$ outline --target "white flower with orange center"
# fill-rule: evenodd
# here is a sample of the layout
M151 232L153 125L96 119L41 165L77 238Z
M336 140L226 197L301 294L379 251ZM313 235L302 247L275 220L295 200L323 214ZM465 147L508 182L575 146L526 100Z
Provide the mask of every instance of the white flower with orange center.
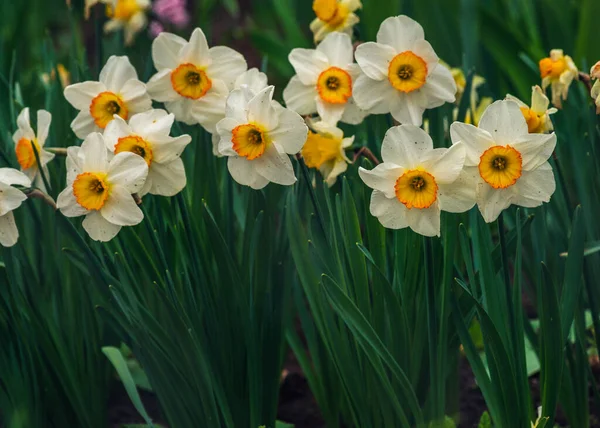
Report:
M399 229L409 227L414 231L425 236L440 236L440 216L441 210L452 212L463 212L469 210L474 204L474 191L461 176L465 157L465 148L461 145L454 145L450 149L442 148L434 149L432 140L426 132L414 125L400 125L389 129L385 135L381 150L383 162L370 171L359 167L359 174L364 183L374 190L371 197L370 210L371 214L377 217L384 228Z
M287 107L302 115L309 115L317 112L322 119L331 123L343 122L353 124L361 123L367 113L356 107L353 96L353 83L360 74L360 67L353 62L353 48L349 35L335 32L330 34L314 49L305 49L297 48L292 50L289 56L289 61L295 69L297 74L291 79L283 93L284 100Z
M308 129L304 121L297 113L283 107L272 99L274 87L270 86L255 95L246 88L233 90L227 101L226 117L217 124L217 130L221 138L219 145L219 152L228 158L228 168L231 175L238 183L257 189L261 189L271 182L283 185L290 185L296 182L293 167L288 155L298 153L306 141Z
M552 92L552 104L558 108L562 108L562 101L567 99L569 88L573 80L578 78L578 70L570 56L564 54L562 49L554 49L550 51L550 56L539 61L539 67L542 80L542 89L546 90L549 85Z
M148 22L147 13L151 6L151 0L102 0L103 3L106 3L106 14L109 19L104 26L104 30L106 33L123 29L125 38L125 45L132 45L135 35L145 28Z
M149 169L148 174L144 187L136 193L142 196L148 193L165 196L173 196L182 190L186 184L186 176L183 162L180 157L184 149L192 141L189 135L174 137L169 136L175 117L163 110L151 110L133 116L128 123L118 117L108 125L104 133L104 139L108 150L115 154L123 152L132 152L142 157L146 162Z
M91 133L84 141L80 147L70 146L67 151L67 187L58 195L57 206L66 217L85 216L83 227L93 240L106 242L113 238L120 231L121 227L139 224L143 218L143 214L131 195L143 189L148 172L148 165L142 157L128 151L116 154L109 162L109 154L102 133Z
M35 186L45 192L47 191L40 172L40 166L47 179L49 176L47 165L56 155L43 149L49 133L51 121L51 114L44 110L37 110L37 134L33 131L30 121L29 108L24 108L19 115L17 119L18 130L13 134L13 138L17 160L23 173L33 182ZM39 166L34 152L37 151L40 163Z
M195 28L189 41L173 34L163 32L152 43L152 56L157 73L148 82L148 91L154 100L165 103L166 110L175 115L176 120L192 125L198 123L210 133L216 132L216 124L224 115L227 97L237 78L247 70L247 64L242 55L232 49L222 46L216 46L209 49L205 36L201 29Z
M537 85L532 88L531 107L517 98L509 94L506 98L507 100L511 100L517 103L527 123L528 129L530 133L547 133L553 131L553 125L549 115L557 112L557 108L549 108L549 100L542 89Z
M591 90L591 95L595 102L596 106L596 110L597 114L600 114L600 60L591 68L590 75L591 79L597 79L593 86Z
M10 247L17 243L19 233L15 221L13 211L20 206L28 197L21 191L11 186L16 185L27 187L31 187L31 180L23 173L11 168L0 168L0 244L5 247Z
M309 124L312 130L309 130L306 142L303 147L301 152L306 165L310 168L318 168L329 187L335 184L338 176L346 171L349 161L344 150L354 143L354 136L345 138L342 130L336 126L324 121L320 121Z
M137 72L126 56L111 56L101 71L98 82L94 81L89 81L68 86L64 91L64 96L71 105L80 111L71 124L71 127L78 138L83 139L92 132L101 132L116 115L126 120L133 115L150 109L152 102L146 90L146 85L138 80Z
M329 33L336 32L341 32L350 35L352 34L353 26L359 22L359 18L354 12L363 6L359 0L314 0L313 5L313 10L317 17L310 23L310 28L314 35L314 42L317 43L324 39Z
M374 114L390 113L399 123L421 126L423 113L427 109L438 107L447 102L454 102L457 89L454 79L449 69L439 63L439 59L431 46L424 38L424 31L420 24L405 15L388 18L382 23L377 35L377 43L369 42L359 45L356 50L355 57L363 72L354 83L354 95L357 105L364 110Z
M526 120L518 105L513 101L506 100L493 103L484 113L479 123L479 127L458 122L453 123L450 128L453 144L462 143L467 150L463 175L476 192L476 202L485 221L489 223L497 219L501 212L512 204L530 208L539 206L544 202L548 202L555 189L555 182L552 168L547 161L556 146L556 134L530 134Z

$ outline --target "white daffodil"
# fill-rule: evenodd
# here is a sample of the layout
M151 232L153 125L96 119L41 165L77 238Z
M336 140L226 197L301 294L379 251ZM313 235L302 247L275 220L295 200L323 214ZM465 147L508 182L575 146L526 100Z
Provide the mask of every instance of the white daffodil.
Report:
M345 138L342 130L336 126L324 121L311 122L310 127L306 142L303 147L301 152L305 162L309 168L318 168L329 187L335 184L338 176L346 171L347 167L350 162L345 153L345 149L351 146L354 141L354 136Z
M46 166L50 161L54 159L55 155L43 149L48 136L51 120L51 114L44 110L37 110L37 134L33 131L30 121L29 108L24 108L19 115L17 119L17 123L18 129L13 135L17 160L23 173L33 182L35 186L45 192L47 191L42 178L38 164L35 157L34 146L38 154L42 169L47 179L49 176L48 169Z
M152 102L146 90L146 85L138 80L137 72L126 56L111 56L101 71L98 82L94 81L89 81L68 86L64 91L64 96L71 105L80 111L71 124L71 127L78 138L83 139L92 132L101 132L113 118L115 114L127 120L130 116L150 109Z
M381 150L383 162L370 171L359 167L360 178L373 190L370 206L371 215L376 216L384 227L394 229L409 227L415 232L425 236L440 236L440 211L463 212L474 206L474 191L461 176L465 157L465 148L461 145L453 146L449 149L443 148L434 149L432 140L426 132L414 125L400 125L389 129L384 138Z
M358 106L367 112L377 114L390 113L399 123L421 126L423 112L427 109L438 107L445 103L455 101L456 85L451 73L445 66L439 66L439 59L431 46L424 38L424 31L420 24L405 15L388 18L382 23L377 35L377 43L369 42L359 45L355 54L356 59L363 72L355 82L353 94Z
M596 110L597 114L600 114L600 60L591 68L590 75L591 79L597 79L593 86L591 90L591 95L595 102L596 106Z
M494 102L485 112L478 127L458 122L453 123L450 128L453 145L461 142L465 145L466 151L465 167L463 175L476 192L476 202L485 221L489 223L497 219L501 212L512 204L530 208L539 206L544 202L548 202L555 189L555 180L551 166L547 161L556 146L556 134L529 134L527 123L517 103L508 100Z
M102 0L106 5L106 14L109 19L104 26L104 31L108 33L122 29L124 30L125 41L125 45L132 45L135 35L145 28L148 22L147 13L151 6L151 0Z
M123 152L116 155L108 162L108 152L102 133L93 133L88 135L80 147L69 147L67 151L67 188L60 193L56 205L66 217L86 216L83 222L83 227L93 240L106 242L113 238L120 231L121 227L139 224L143 218L143 214L131 195L143 188L149 169L143 158L130 152Z
M239 183L260 190L270 182L289 186L297 181L288 155L298 153L306 141L308 129L302 118L296 113L283 107L272 99L274 86L269 86L255 95L243 88L232 91L227 101L226 117L217 124L217 130L220 136L219 150L221 154L228 157L228 169L234 179Z
M180 157L184 149L192 141L189 135L174 137L169 136L175 117L163 110L150 110L133 116L128 123L118 116L105 128L104 139L108 150L116 155L122 152L131 152L143 157L149 168L148 175L144 187L136 193L142 196L148 193L165 196L173 196L182 190L186 184L186 176L183 162Z
M511 100L517 103L527 123L528 129L530 133L547 133L553 131L553 125L549 115L557 112L557 108L548 108L550 103L548 98L540 87L536 85L532 87L531 107L512 95L507 95L506 99Z
M27 187L31 187L31 180L23 173L11 168L0 168L0 244L5 247L11 247L17 242L19 235L14 216L12 211L19 207L27 197L23 192L11 186L16 185Z
M176 35L164 32L155 39L152 45L152 56L157 73L148 82L148 91L154 100L165 103L166 109L175 115L176 120L192 125L198 123L212 134L216 131L216 123L224 117L226 99L236 80L248 67L242 55L232 49L222 46L216 46L209 49L205 36L201 29L195 28L189 42Z
M297 48L292 50L289 56L289 61L295 69L297 74L291 79L283 93L284 100L287 107L302 115L317 113L325 121L332 123L342 122L356 124L361 123L367 113L357 107L353 98L353 83L360 74L360 67L353 62L353 49L351 40L348 35L336 32L330 34L314 49L305 49Z
M554 49L550 51L550 56L539 61L539 67L542 80L542 89L546 89L550 85L552 93L552 104L558 108L562 108L562 101L567 99L569 88L573 80L578 78L578 70L570 56L564 54L562 49Z
M313 10L317 17L310 23L310 28L314 35L314 42L317 43L325 38L327 34L334 32L341 32L350 35L352 34L353 26L359 22L359 17L353 12L362 7L360 0L314 0L313 5Z

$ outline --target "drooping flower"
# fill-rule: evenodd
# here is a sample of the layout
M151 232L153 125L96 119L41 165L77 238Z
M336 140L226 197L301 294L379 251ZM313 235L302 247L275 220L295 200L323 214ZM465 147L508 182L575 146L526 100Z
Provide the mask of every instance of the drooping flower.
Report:
M529 132L532 133L547 133L553 131L553 125L549 115L554 113L558 110L555 108L549 108L549 100L540 87L536 85L537 86L532 87L531 107L512 95L507 95L506 99L511 100L517 103L527 123Z
M48 136L51 120L51 114L44 110L38 110L37 115L37 134L33 131L30 121L29 108L24 108L19 115L17 119L18 130L13 134L13 140L17 159L22 171L35 186L45 192L47 191L46 187L40 173L40 167L37 162L34 150L34 145L39 157L42 170L47 178L50 176L46 165L54 159L55 155L43 149Z
M591 95L595 102L596 106L596 110L597 114L600 114L600 60L591 68L590 75L591 79L597 79L593 86L591 90Z
M359 124L367 114L356 106L353 96L353 83L360 74L360 67L353 62L353 49L350 37L342 33L336 32L330 34L314 49L293 49L289 56L289 61L295 69L297 74L291 79L283 93L284 100L287 107L302 115L317 113L325 121L332 123L343 122L353 124Z
M148 166L143 158L131 152L118 153L108 162L108 152L102 133L90 133L80 147L71 146L67 150L67 186L60 194L57 201L57 206L66 217L78 217L84 215L83 226L93 240L106 242L113 238L120 231L121 227L139 224L143 218L143 214L131 195L143 189L148 172Z
M16 185L27 187L31 187L31 180L23 173L11 168L0 168L0 244L5 247L11 247L18 241L19 234L12 211L19 207L27 197L23 192L11 186Z
M350 162L345 153L345 149L351 146L354 141L354 136L345 138L342 130L336 126L324 121L311 122L306 142L303 147L301 152L305 162L309 168L318 168L329 187L335 184L338 176L347 170L347 166Z
M125 41L125 45L130 46L133 42L136 34L145 28L148 22L147 13L151 6L151 0L102 0L107 4L106 9L106 13L109 19L104 26L104 31L108 33L123 29Z
M474 206L474 189L469 186L470 183L461 176L465 159L465 148L459 144L453 146L449 149L443 148L434 149L432 140L426 132L414 125L400 125L389 129L385 135L381 150L383 162L370 171L359 167L359 175L366 185L374 190L371 197L370 210L371 214L377 217L384 227L394 229L409 227L415 232L425 236L440 236L440 216L441 210L452 212L464 212Z
M140 197L148 193L165 196L173 196L182 190L186 184L186 176L183 162L180 157L184 149L191 141L191 137L187 134L176 137L169 136L175 117L163 110L150 110L145 112L134 115L128 123L118 116L105 128L104 139L108 150L116 155L122 152L131 152L143 157L149 168L148 174L144 187L137 192Z
M205 36L201 29L195 28L189 41L170 33L161 33L152 43L152 55L155 67L159 71L148 81L148 91L155 101L164 102L167 110L175 115L176 120L192 125L198 123L210 133L216 132L216 123L224 117L226 99L236 80L247 68L246 62L241 54L225 46L216 46L209 49Z
M567 99L569 88L573 80L578 78L578 70L570 56L563 54L563 50L559 49L554 49L550 51L550 56L539 61L539 67L542 80L542 89L546 89L550 85L552 94L552 104L558 108L562 108L562 101Z
M115 114L127 120L133 115L150 109L152 102L146 90L146 85L138 80L137 72L126 56L111 56L101 71L98 82L94 81L89 81L68 86L64 91L64 96L71 105L80 111L71 124L71 127L78 138L83 139L92 132L101 132L109 122L113 120Z
M274 86L269 86L255 95L243 88L232 91L227 101L226 117L217 124L217 130L220 136L219 150L221 154L228 157L228 169L232 176L238 183L257 189L261 189L271 182L283 185L291 185L297 181L288 155L298 153L306 141L308 129L304 121L297 113L283 107L272 99Z
M334 32L340 32L351 35L353 26L359 22L359 17L353 12L362 7L360 0L314 0L313 5L313 9L317 17L310 23L310 28L314 35L314 42L317 43L324 39L327 34Z
M552 168L547 161L556 146L556 134L530 134L527 123L518 105L514 101L505 100L493 103L485 112L478 127L458 122L452 124L450 129L453 145L461 142L465 145L466 151L465 166L463 175L476 192L476 202L485 221L489 223L495 220L501 212L512 204L530 208L539 206L544 202L548 202L555 189L555 182Z
M355 82L353 92L357 105L367 112L375 114L390 113L400 123L421 126L424 109L438 107L446 102L455 102L456 85L450 72L445 66L439 66L439 59L431 46L424 38L424 31L420 24L405 15L388 18L382 23L377 35L377 43L369 42L359 45L355 54L356 59L363 72Z

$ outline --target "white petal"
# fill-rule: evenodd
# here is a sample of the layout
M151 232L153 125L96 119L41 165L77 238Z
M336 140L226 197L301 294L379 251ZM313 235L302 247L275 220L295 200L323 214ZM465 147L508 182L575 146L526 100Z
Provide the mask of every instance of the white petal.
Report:
M527 171L532 170L545 163L552 154L556 145L556 136L553 132L552 134L526 134L517 139L511 146L520 153L522 157L522 170Z
M71 186L76 177L83 172L83 156L80 155L81 148L76 146L72 146L67 149L66 169L67 171L67 186Z
M528 133L528 127L525 119L518 105L514 102L507 100L493 102L485 111L479 123L479 127L489 132L492 136L495 142L500 145L505 145L512 144L520 137Z
M48 136L52 117L48 111L44 110L38 110L37 115L37 136L38 144L43 147Z
M426 153L421 157L421 161L425 170L433 175L438 184L449 184L455 181L458 177L464 166L465 152L464 144L458 143L451 146L449 149L443 148L434 149Z
M368 114L368 113L358 107L355 102L353 97L351 97L346 104L341 120L344 123L355 125L360 124Z
M324 121L335 124L340 121L342 117L345 110L346 104L340 104L330 103L323 101L319 96L316 99L317 112L320 118Z
M105 128L103 136L105 141L106 147L110 152L114 152L115 147L119 139L126 136L133 134L133 131L126 121L119 116L115 115L113 120L109 122Z
M193 32L189 41L180 51L180 63L190 63L200 67L210 65L210 59L209 50L206 38L204 34L200 28L196 28Z
M129 123L130 127L136 134L150 138L153 136L168 136L175 119L173 114L169 114L165 110L159 109L154 109L139 113L130 118Z
M413 53L421 58L426 62L428 70L430 74L436 69L439 62L439 57L438 57L430 43L425 40L417 40L414 44L412 50ZM448 71L449 71L446 67L442 67Z
M148 174L148 166L143 158L131 152L121 152L112 159L109 164L107 174L107 180L115 186L121 186L129 191L130 194L134 193L141 189Z
M242 87L242 88L234 90L228 95L226 103L225 114L226 118L232 118L237 120L241 123L246 123L248 120L248 113L247 109L249 101L256 95L246 87Z
M12 168L5 167L0 169L0 183L3 183L7 185L20 185L26 187L30 187L31 183L30 179L22 172Z
M297 181L294 174L294 170L288 155L284 153L280 153L276 147L276 143L271 143L266 149L262 156L252 161L255 165L256 172L268 180L275 183L283 185L289 185L293 184Z
M439 202L437 201L428 208L420 209L416 208L408 209L406 211L406 217L409 227L415 232L427 237L440 236L440 213Z
M401 125L390 128L385 134L381 149L381 153L383 161L393 163L407 169L411 169L419 166L421 157L427 152L433 149L433 143L431 137L424 131L416 126L410 125Z
M424 32L422 26L412 19L404 15L399 16L390 17L383 21L377 34L377 42L391 46L398 52L402 52L412 50L413 46L416 41L424 39Z
M6 184L0 183L0 217L11 211L19 207L28 197L21 191L17 189Z
M57 207L61 212L61 213L67 217L76 217L87 214L88 210L82 207L76 200L73 190L72 185L68 185L59 195L57 201Z
M270 131L269 134L273 141L281 147L286 154L296 154L301 150L307 138L308 128L300 115L294 111L281 107L278 109L279 117L279 122L276 128Z
M40 154L39 152L41 165L44 167L51 161L55 158L55 154L47 151L43 149L41 149ZM45 175L48 177L48 174Z
M184 123L188 125L194 125L199 123L193 116L193 111L194 105L196 100L191 99L183 97L179 97L176 101L164 102L166 110L174 115L176 120L180 122Z
M518 104L520 108L522 107L527 109L530 107L522 101L516 97L510 94L507 94L505 98L506 100L510 100Z
M353 62L353 48L351 38L346 34L338 32L333 32L326 36L324 40L317 46L316 50L322 52L327 57L329 64L340 68L344 68Z
M536 169L532 171L523 171L522 175L514 186L515 197L513 199L513 203L518 205L531 207L541 205L542 202L549 202L551 197L555 191L556 185L553 171L549 163L547 162ZM531 201L538 201L537 205L531 205ZM527 204L529 200L529 205Z
M401 229L407 227L408 223L406 215L408 210L395 196L391 198L387 198L384 193L377 190L374 190L371 197L370 206L370 211L373 216L377 217L380 222L385 228L394 229Z
M132 79L137 80L137 72L130 62L127 56L111 56L101 71L99 78L100 82L104 84L108 90L116 93L120 92L126 82Z
M168 197L173 196L181 191L186 185L186 176L183 161L179 158L178 158L166 163L153 163L148 176L151 183L149 193Z
M149 110L152 106L152 102L150 97L147 92L146 85L138 80L129 80L123 85L120 93L128 108L130 115Z
M107 90L106 86L102 82L88 81L89 82L77 83L66 87L64 91L64 96L71 105L78 110L89 112L89 108L92 100L99 94Z
M146 89L151 98L160 102L171 102L183 98L172 88L171 77L171 70L166 69L154 74L146 86Z
M221 80L215 80L212 87L205 96L191 103L190 115L192 119L198 123L210 133L216 132L216 123L224 117L227 97L229 92L226 85ZM177 118L177 113L174 110L173 112Z
M243 157L232 156L228 158L227 167L233 179L240 184L248 186L257 189L264 187L269 182L256 172L254 161L250 161ZM262 184L260 187L255 187L255 183Z
M329 171L325 172L323 168L329 164L328 162L321 167L320 171L324 178L326 183L330 187L334 185L336 181L338 176L347 171L348 165L346 161L342 159L343 160L335 160L333 166Z
M89 134L102 131L95 123L93 118L90 114L88 109L79 112L78 114L72 122L70 126L77 137L81 139L85 139Z
M361 74L354 83L353 90L353 96L357 106L363 110L373 114L381 114L390 112L389 104L391 99L394 95L395 91L387 79L380 81L374 80L368 77L364 74Z
M439 66L432 70L428 75L425 84L421 90L425 95L427 99L426 108L434 108L442 105L447 102L452 103L456 100L455 96L457 89L455 81L450 71L445 66Z
M169 163L180 157L185 148L191 141L191 136L185 134L177 137L170 137L168 136L154 139L151 143L153 152L153 162L158 164Z
M392 163L383 162L371 170L367 170L359 166L359 176L366 185L375 190L382 192L386 198L395 198L395 185L398 178L403 174L404 170L403 168Z
M314 84L308 85L304 85L296 74L291 79L283 92L283 98L287 107L301 115L309 115L317 112L317 109L315 100L318 95L316 88Z
M389 103L390 112L397 121L403 124L411 124L417 126L421 126L423 113L427 107L428 100L424 91L415 91L411 93L407 93L397 92Z
M476 199L476 192L477 184L480 178L477 167L465 167L460 173L457 179L452 184L440 184L438 191L439 202L441 210L454 213L458 213L467 211L475 205Z
M269 86L255 96L248 104L248 118L250 122L254 122L259 124L269 131L278 126L278 116L276 111L271 102L272 101L274 86Z
M143 220L143 213L137 205L128 189L119 185L113 185L110 195L103 207L100 210L101 215L110 223L121 226L130 226L138 224Z
M210 48L209 52L212 62L206 69L209 79L220 79L226 84L229 90L233 89L236 79L247 70L247 63L243 56L238 52L228 47L222 46L218 46Z
M17 118L17 125L19 129L23 131L24 134L34 134L33 130L31 126L30 121L29 108L25 107L20 113Z
M155 67L159 72L164 69L168 69L171 70L176 68L179 64L179 53L181 49L187 42L186 40L174 34L163 32L158 35L152 44L152 57Z
M78 155L83 157L82 168L84 172L103 172L107 171L108 164L107 163L108 154L102 134L98 133L91 133L86 137L81 146L81 150Z
M495 189L481 179L479 179L477 184L476 197L478 207L482 216L487 223L495 221L502 211L510 206L514 189L509 188L503 189Z
M109 241L117 235L121 228L120 226L113 224L108 221L97 211L90 211L86 216L82 223L83 227L92 239L96 241L105 242Z
M300 48L295 48L290 53L288 57L289 61L292 65L302 83L306 85L315 85L320 74L322 72L329 67L329 63L327 57L324 53L317 50Z
M480 161L480 157L484 151L496 144L488 132L472 125L459 122L454 122L450 127L450 133L453 144L456 144L460 142L464 143L466 151L465 165L470 166L478 165Z
M14 218L13 212L10 212L0 217L0 244L5 247L10 247L16 244L18 240L19 234Z
M397 54L396 50L390 46L383 44L372 42L361 43L357 48L355 54L357 63L358 63L363 73L373 80L381 81L382 80L387 79L388 75L389 64Z
M244 86L248 87L252 93L257 93L267 87L268 83L267 75L256 68L251 68L237 77L235 81L234 88L238 89Z
M134 41L135 35L145 28L148 22L145 12L139 11L132 16L127 23L124 28L124 41L125 46L131 46Z

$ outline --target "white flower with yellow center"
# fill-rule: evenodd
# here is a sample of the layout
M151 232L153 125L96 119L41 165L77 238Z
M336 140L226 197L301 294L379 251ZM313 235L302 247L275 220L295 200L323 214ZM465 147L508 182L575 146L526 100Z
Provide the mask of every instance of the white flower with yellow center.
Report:
M476 192L476 202L485 221L489 223L497 219L501 212L512 204L530 208L539 206L544 202L548 202L555 189L555 182L552 168L547 161L556 146L556 134L530 134L526 121L518 105L510 100L496 101L485 111L478 127L458 122L453 123L450 128L453 145L462 142L466 149L465 169L462 175Z
M271 182L283 185L291 185L297 181L288 155L298 153L306 141L308 129L304 121L297 113L283 107L272 99L274 86L269 86L255 95L246 88L233 90L227 101L226 117L217 124L217 129L220 136L219 150L221 154L228 157L228 169L232 176L238 183L257 189L261 189Z
M432 140L426 132L414 125L400 125L389 129L385 135L381 150L383 162L370 171L359 167L359 174L364 183L374 190L371 197L370 210L371 214L377 217L384 228L399 229L409 227L414 231L425 236L440 236L440 210L452 212L465 212L474 205L474 190L469 186L469 182L461 179L461 173L465 159L465 148L461 145L454 145L450 149L442 148L434 149Z
M137 113L151 109L152 102L146 90L146 85L138 80L137 72L126 56L111 56L101 71L98 82L94 81L89 81L68 86L64 91L64 96L71 105L80 111L71 124L71 127L78 138L83 139L92 132L101 132L116 115L126 119Z
M390 113L399 123L421 126L423 113L427 109L438 107L447 102L454 102L457 89L454 79L449 69L439 64L439 59L431 46L424 38L424 31L420 24L405 15L388 18L382 23L377 35L377 43L369 42L359 45L355 54L356 59L363 72L355 82L353 95L358 106L369 113L377 114Z
M342 130L336 126L324 121L311 123L312 130L309 130L306 142L303 147L301 152L306 165L310 168L318 168L329 187L335 184L338 176L346 171L347 167L350 162L345 153L345 149L351 146L354 141L354 136L345 138Z
M75 217L86 215L82 225L93 240L106 242L116 236L122 226L130 226L138 224L143 220L143 214L131 195L143 189L148 172L148 166L143 158L131 152L123 152L116 155L108 162L109 155L102 133L91 133L84 141L80 147L69 147L67 151L67 187L58 195L57 206L66 217Z
M125 45L131 45L136 34L146 27L148 20L146 15L151 6L151 0L102 0L103 3L106 3L106 14L109 19L104 26L104 31L108 33L122 29L124 30L125 41Z
M180 157L184 149L192 141L189 135L174 137L169 136L175 117L163 110L151 110L133 116L128 123L118 116L105 128L104 139L108 150L115 154L123 152L132 152L142 157L146 162L149 169L148 174L144 187L136 193L142 196L148 193L165 196L173 196L182 190L186 184L186 176L183 162Z
M548 98L540 87L536 85L537 86L532 87L531 107L517 98L509 94L506 98L507 100L511 100L517 103L527 123L528 129L530 133L547 133L553 131L553 125L549 115L557 112L557 108L548 108L550 103Z
M352 35L353 26L359 22L359 17L353 12L362 7L360 0L314 0L313 5L313 9L317 17L310 23L310 28L314 35L314 42L317 43L325 38L327 34L334 32L342 32L349 35Z
M23 192L11 186L16 185L27 187L31 187L31 180L23 173L11 168L0 168L0 244L5 247L11 247L17 242L19 235L14 216L12 211L19 207L27 197Z
M295 69L297 74L293 76L283 93L284 100L287 107L302 115L317 113L325 121L332 123L342 122L356 124L361 123L367 113L357 107L353 98L353 83L360 74L360 67L353 62L353 48L349 35L337 32L329 34L315 49L305 49L297 48L292 50L289 56L289 61Z
M562 101L567 99L569 88L573 80L578 78L578 70L570 56L564 54L562 49L554 49L550 51L550 56L539 61L539 67L542 80L542 89L546 89L550 85L552 93L552 104L558 108L562 108Z
M17 160L23 173L33 182L35 186L45 192L47 191L40 173L40 169L35 156L34 147L37 152L41 164L41 168L47 179L49 175L46 165L54 159L55 155L43 149L48 136L51 120L51 114L44 110L37 110L37 134L33 131L30 121L29 108L24 108L19 115L17 119L17 123L18 129L13 135Z
M148 82L148 91L154 100L165 103L166 109L175 115L176 120L192 125L198 123L210 133L216 132L216 123L223 118L227 97L236 80L248 67L242 55L232 49L222 46L216 46L209 49L205 36L201 29L195 28L189 42L182 38L173 34L163 32L152 43L152 56L157 73Z
M595 102L596 106L596 110L597 114L600 114L600 60L591 68L590 75L591 79L597 79L593 86L591 90L591 95Z

